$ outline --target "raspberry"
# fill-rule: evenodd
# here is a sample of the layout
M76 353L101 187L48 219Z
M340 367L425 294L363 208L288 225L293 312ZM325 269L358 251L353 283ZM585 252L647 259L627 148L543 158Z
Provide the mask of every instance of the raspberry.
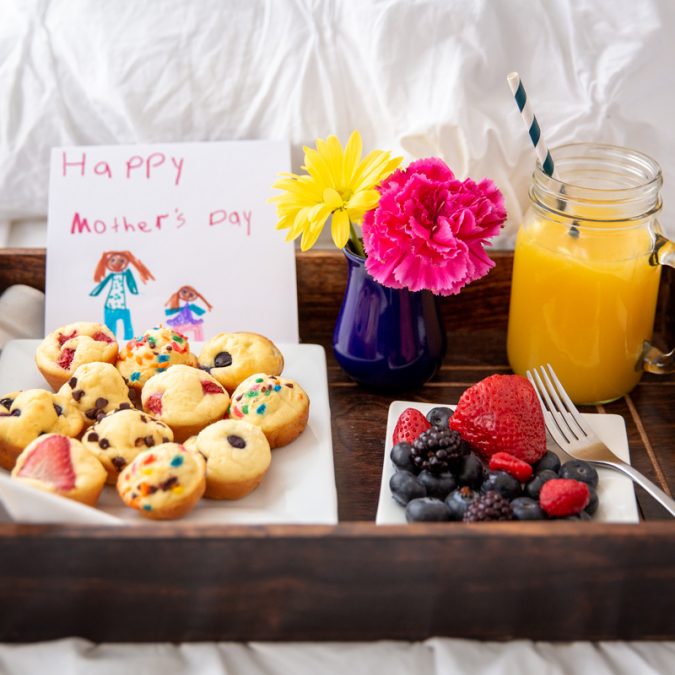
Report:
M201 381L202 390L204 395L211 394L223 394L224 392L223 388L219 385L215 383L207 381Z
M162 414L162 403L161 401L162 397L162 393L156 393L149 396L145 402L144 407L146 411L158 416Z
M57 361L57 365L67 371L71 366L74 356L75 350L70 348L66 348L61 351Z
M108 335L102 331L98 331L91 337L95 341L100 341L108 343L112 343L112 338Z
M411 459L416 468L430 471L435 474L448 472L450 463L461 458L468 453L468 449L458 432L447 428L433 427L419 435L412 445Z
M73 329L73 332L69 334L65 334L61 333L58 334L57 339L59 347L61 347L69 340L77 336L77 331Z
M526 462L506 452L498 452L491 456L489 462L489 468L494 471L504 471L523 483L527 482L533 474L532 466Z
M553 479L548 481L542 486L539 499L542 508L549 517L564 517L580 513L588 504L590 500L590 493L588 485L579 481L571 479Z
M504 521L513 519L513 512L508 501L496 491L490 491L480 496L468 506L463 518L464 522Z

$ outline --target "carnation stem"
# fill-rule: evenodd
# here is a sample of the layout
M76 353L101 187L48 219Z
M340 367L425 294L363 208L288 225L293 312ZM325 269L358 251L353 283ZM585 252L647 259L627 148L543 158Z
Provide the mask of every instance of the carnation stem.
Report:
M358 236L354 225L350 220L350 233L349 242L351 243L351 247L354 253L363 258L367 257L366 256L362 241Z

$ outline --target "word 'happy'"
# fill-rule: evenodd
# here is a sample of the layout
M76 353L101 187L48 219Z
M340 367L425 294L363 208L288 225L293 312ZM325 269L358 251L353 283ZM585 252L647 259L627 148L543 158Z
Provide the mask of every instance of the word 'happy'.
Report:
M116 170L116 174L120 173L125 179L135 179L140 178L149 180L158 175L173 178L175 187L180 184L184 162L184 158L180 157L169 156L161 152L153 152L144 156L140 155L134 155L125 160ZM88 160L86 152L82 152L77 156L68 157L65 150L62 154L62 176L77 175L84 177L87 173L113 180L113 165L106 161L101 160L94 162Z

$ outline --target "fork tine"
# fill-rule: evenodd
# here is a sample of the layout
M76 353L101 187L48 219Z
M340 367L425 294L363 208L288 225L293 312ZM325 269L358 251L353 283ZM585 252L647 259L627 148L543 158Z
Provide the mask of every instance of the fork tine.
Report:
M594 435L594 432L580 413L570 398L562 384L555 373L550 363L545 365L546 366L555 385L555 387L560 396L563 400L566 408L571 415L575 423L584 436L589 436Z
M571 438L571 443L583 439L585 436L584 432L576 422L573 415L563 403L558 392L558 388L554 385L547 371L545 366L540 366L541 374L545 383L545 387L550 394L554 402L554 406L558 414L564 421L570 432Z
M547 429L554 440L561 448L567 446L577 439L571 435L569 428L566 424L562 424L558 418L559 414L555 408L547 390L542 381L536 368L526 371L526 375L533 386L543 410Z

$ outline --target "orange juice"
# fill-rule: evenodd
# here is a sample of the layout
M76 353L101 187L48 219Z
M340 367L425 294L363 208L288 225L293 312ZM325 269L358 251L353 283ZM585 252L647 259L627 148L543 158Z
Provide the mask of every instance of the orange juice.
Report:
M612 211L605 211L606 221L599 217L602 211L593 211L593 221L576 220L539 209L532 209L516 239L507 344L508 358L514 371L521 374L535 366L550 362L573 401L578 404L606 402L618 398L632 389L641 377L644 342L651 339L661 267L650 263L654 237L652 229L644 220L620 221Z

